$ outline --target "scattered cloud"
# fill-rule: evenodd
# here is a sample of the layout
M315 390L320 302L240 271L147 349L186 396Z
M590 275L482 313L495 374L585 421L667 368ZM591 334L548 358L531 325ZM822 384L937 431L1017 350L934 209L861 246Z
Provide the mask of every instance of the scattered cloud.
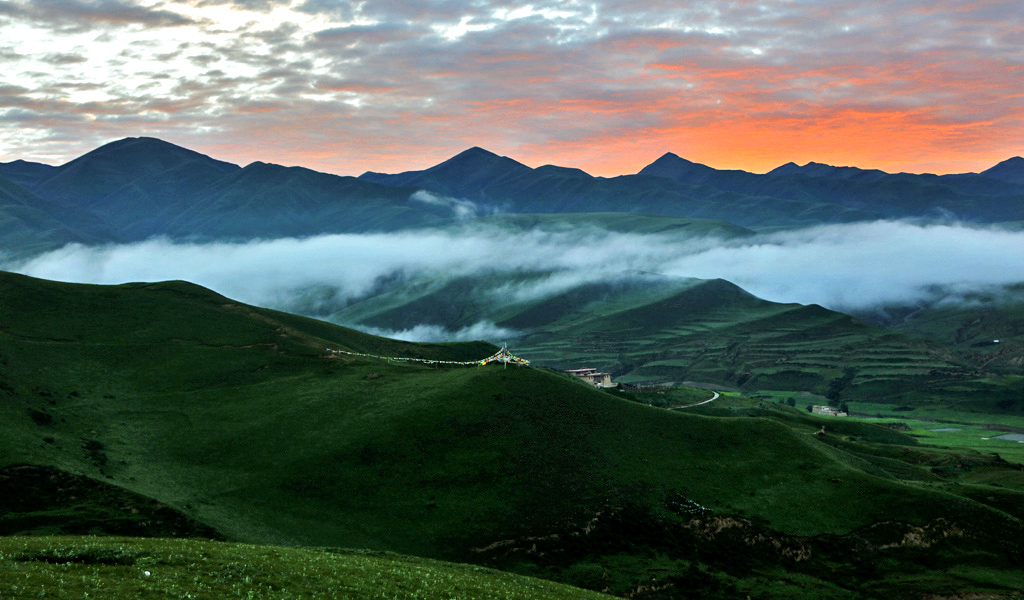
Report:
M727 279L766 300L818 304L841 311L862 311L889 304L911 304L928 300L970 298L972 294L1024 281L1024 232L995 228L882 221L817 227L732 240L618 233L588 228L520 232L469 223L456 230L409 231L390 234L332 235L240 243L188 244L158 238L131 245L87 247L74 244L24 262L0 267L47 279L99 283L187 279L244 302L288 310L303 307L308 314L321 315L324 308L310 304L308 289L329 290L329 304L340 306L378 292L390 282L418 279L440 282L478 275L491 284L482 293L508 301L540 300L588 283L622 282L631 285L676 278ZM426 323L406 331L386 333L416 339L512 338L516 334L484 322L465 328L449 323Z
M411 202L415 202L433 206L437 206L451 210L453 216L458 219L462 220L472 218L486 214L494 214L491 210L483 210L475 203L466 199L459 199L436 194L425 190L419 190L411 195L409 199Z
M0 0L5 82L21 90L0 100L0 158L63 162L121 136L152 135L240 164L261 160L301 165L332 173L392 172L430 166L475 144L531 164L563 164L606 176L634 172L668 150L712 166L764 171L789 161L816 161L898 171L978 171L1020 152L1024 85L1024 16L1016 1L863 3L850 1L638 2L631 0L513 4L490 1L402 2L243 0ZM84 83L99 86L102 97L68 95L61 90ZM247 110L260 105L276 107L271 111Z
M0 16L6 15L14 19L27 21L45 28L51 28L65 33L88 31L91 27L109 25L140 25L148 27L173 27L198 24L197 22L173 11L168 11L127 0L6 0L0 3Z
M351 326L373 335L412 342L452 342L486 340L495 343L500 343L520 337L521 333L511 329L500 327L489 321L482 321L469 326L452 331L443 326L423 324L399 331L355 324Z

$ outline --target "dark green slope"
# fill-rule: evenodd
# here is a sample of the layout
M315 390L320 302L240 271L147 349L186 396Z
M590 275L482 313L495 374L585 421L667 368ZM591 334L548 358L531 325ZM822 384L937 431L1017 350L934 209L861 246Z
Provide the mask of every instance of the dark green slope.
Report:
M393 553L335 549L309 549L180 539L92 538L60 537L0 538L0 587L6 600L38 599L43 592L48 600L78 600L89 597L161 600L168 598L264 599L293 598L330 598L334 600L357 600L387 598L394 600L448 600L466 598L477 600L599 600L610 596L551 582L473 566L398 555Z
M814 594L832 585L815 575L824 563L787 562L780 549L811 544L830 561L851 550L923 569L933 550L886 551L883 540L901 540L907 528L922 527L957 541L940 547L942 554L977 565L970 552L999 574L1020 549L1013 543L994 545L1022 532L1019 517L962 496L924 468L884 455L905 456L914 440L868 425L846 423L840 433L816 437L818 422L776 418L766 409L745 418L712 418L669 412L631 403L566 377L531 368L443 367L331 355L327 346L377 354L459 360L485 357L495 348L487 344L423 345L389 341L320 322L242 305L197 286L179 282L101 286L60 284L0 273L0 465L33 464L100 479L170 505L233 540L375 548L486 563L631 593L642 580L678 573L677 591L690 565L725 598L793 568ZM742 542L743 535L766 540L763 547ZM1004 506L1016 492L1007 490L997 500ZM849 581L844 595L867 583ZM988 590L971 572L966 581ZM597 569L597 581L582 576ZM829 534L840 538L796 538Z

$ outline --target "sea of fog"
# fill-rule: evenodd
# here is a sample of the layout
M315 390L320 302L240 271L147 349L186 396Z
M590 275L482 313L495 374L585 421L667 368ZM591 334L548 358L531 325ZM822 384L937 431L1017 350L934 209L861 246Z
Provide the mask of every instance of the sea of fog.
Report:
M989 226L880 221L863 223L827 225L734 239L658 234L615 233L584 226L575 229L511 231L491 225L467 223L456 229L407 231L395 233L343 234L230 243L191 243L160 238L124 245L87 246L72 244L25 261L0 263L2 269L53 280L108 284L179 279L193 282L245 303L288 310L297 291L317 286L331 289L338 299L363 297L385 278L436 278L542 272L546 275L509 290L522 300L542 298L588 282L609 281L643 272L682 278L725 279L766 300L820 305L845 312L865 311L881 305L905 305L934 300L957 301L973 291L994 289L1024 281L1024 232ZM457 332L432 324L400 333L407 339L495 339L515 333L484 323Z

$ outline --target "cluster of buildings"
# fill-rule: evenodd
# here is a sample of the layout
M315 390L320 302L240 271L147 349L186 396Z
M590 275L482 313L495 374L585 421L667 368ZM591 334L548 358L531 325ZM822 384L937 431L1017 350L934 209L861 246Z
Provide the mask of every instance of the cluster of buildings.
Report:
M618 386L612 382L610 373L600 372L596 369L592 368L582 368L565 371L568 373L579 377L587 381L598 388L608 388Z
M824 405L812 405L811 413L826 416L833 416L844 417L848 416L848 412L843 412L836 408Z

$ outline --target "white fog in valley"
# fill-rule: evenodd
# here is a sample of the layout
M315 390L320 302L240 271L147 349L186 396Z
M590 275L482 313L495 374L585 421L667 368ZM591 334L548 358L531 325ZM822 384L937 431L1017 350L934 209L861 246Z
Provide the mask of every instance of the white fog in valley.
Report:
M287 310L294 308L297 292L313 288L328 289L338 302L363 297L386 279L488 276L488 281L500 281L502 275L544 272L546 276L497 285L494 291L521 300L540 299L581 284L635 277L640 272L680 278L725 279L766 300L820 305L840 311L863 311L879 306L935 300L938 292L949 302L971 291L991 289L1024 281L1024 232L953 224L932 225L897 221L830 225L728 240L713 237L689 238L672 235L617 233L589 228L518 232L470 222L457 229L412 231L384 234L350 234L231 243L184 243L161 238L133 244L88 247L73 244L20 263L0 265L3 269L60 281L113 284L135 281L188 280L245 303ZM414 340L506 338L516 333L483 322L453 331L432 322L400 332L374 331Z

